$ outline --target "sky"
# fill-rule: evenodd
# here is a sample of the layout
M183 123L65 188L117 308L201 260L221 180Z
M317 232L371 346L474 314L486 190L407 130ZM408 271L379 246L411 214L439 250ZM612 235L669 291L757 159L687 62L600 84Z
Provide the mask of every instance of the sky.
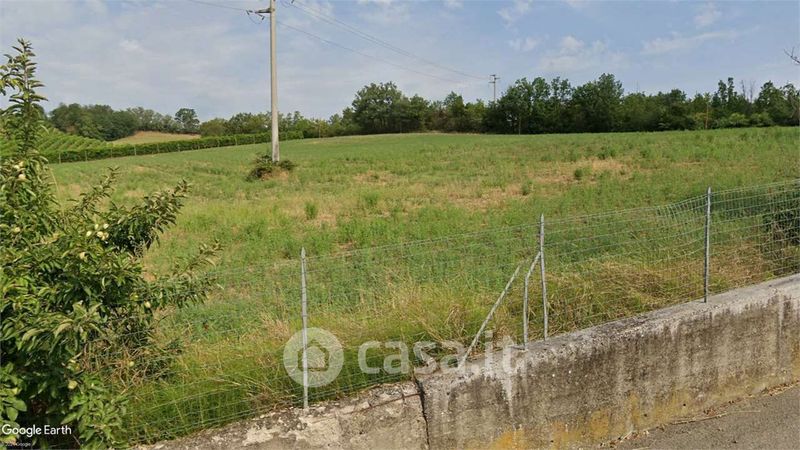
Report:
M521 77L568 78L574 85L595 79L603 73L614 73L628 92L654 92L679 88L690 94L714 91L718 80L730 77L760 86L769 79L780 85L791 82L800 87L800 66L792 65L783 50L800 49L800 1L733 2L534 0L484 1L454 0L431 1L373 0L278 0L276 10L279 111L298 111L310 117L329 117L350 104L359 88L372 82L394 81L406 95L419 94L428 99L442 99L453 90L468 100L493 98L489 74L498 74L497 94ZM261 112L269 110L269 23L242 11L268 7L267 0L114 0L0 0L0 50L7 54L18 36L33 42L48 110L62 103L107 104L116 109L140 106L171 114L183 107L194 108L202 120L245 112Z

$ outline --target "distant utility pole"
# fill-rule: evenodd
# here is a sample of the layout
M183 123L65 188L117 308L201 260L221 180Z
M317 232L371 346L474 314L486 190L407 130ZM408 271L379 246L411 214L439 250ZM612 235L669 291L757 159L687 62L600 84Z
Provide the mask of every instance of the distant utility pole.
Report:
M493 102L496 102L496 83L500 78L495 75L497 74L492 74L490 75L491 79L488 83L493 85Z
M271 103L270 107L271 121L272 160L276 162L280 161L278 118L279 120L277 97L277 73L276 50L276 0L270 0L270 8L254 11L254 13L259 15L270 14L270 70L271 92Z

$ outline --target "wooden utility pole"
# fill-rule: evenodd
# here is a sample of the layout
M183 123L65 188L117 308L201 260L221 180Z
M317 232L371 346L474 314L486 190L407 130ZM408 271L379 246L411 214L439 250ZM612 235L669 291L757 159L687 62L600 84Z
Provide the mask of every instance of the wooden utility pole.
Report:
M496 102L496 83L500 78L495 75L497 74L492 74L491 76L490 74L491 80L488 82L493 85L493 102Z
M270 68L271 100L270 111L271 119L271 133L272 159L275 163L280 161L279 137L278 122L279 117L277 95L277 73L276 50L276 0L270 0L270 8L254 11L258 15L269 14L270 18Z

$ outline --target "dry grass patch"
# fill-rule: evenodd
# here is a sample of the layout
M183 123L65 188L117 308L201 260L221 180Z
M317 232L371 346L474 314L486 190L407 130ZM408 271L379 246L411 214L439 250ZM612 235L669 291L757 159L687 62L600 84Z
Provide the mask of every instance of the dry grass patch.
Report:
M123 138L112 142L112 144L139 144L185 140L197 139L201 137L199 134L183 134L167 133L151 131L137 131L134 135Z

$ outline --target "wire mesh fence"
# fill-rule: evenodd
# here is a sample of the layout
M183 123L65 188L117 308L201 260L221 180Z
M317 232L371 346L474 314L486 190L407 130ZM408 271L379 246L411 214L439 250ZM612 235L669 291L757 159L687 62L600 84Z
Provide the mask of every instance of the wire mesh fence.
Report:
M205 304L187 307L159 317L149 347L99 346L91 352L86 366L108 377L128 398L128 441L149 442L171 438L282 407L335 398L381 383L409 379L416 373L457 366L474 340L478 354L487 346L545 338L546 334L564 333L704 296L706 262L709 268L708 289L712 294L800 271L800 179L791 181L716 192L711 195L711 215L707 216L708 199L705 193L673 204L577 217L539 220L533 213L529 224L442 238L306 258L302 275L300 259L219 270L212 274L220 287ZM314 328L329 331L341 347L341 369L331 381L318 385L314 379L327 355L313 346ZM306 360L293 371L312 373L306 389L285 366L286 344L304 327L300 304L304 294L300 276L304 275L309 345L287 356ZM489 333L477 334L483 324Z

